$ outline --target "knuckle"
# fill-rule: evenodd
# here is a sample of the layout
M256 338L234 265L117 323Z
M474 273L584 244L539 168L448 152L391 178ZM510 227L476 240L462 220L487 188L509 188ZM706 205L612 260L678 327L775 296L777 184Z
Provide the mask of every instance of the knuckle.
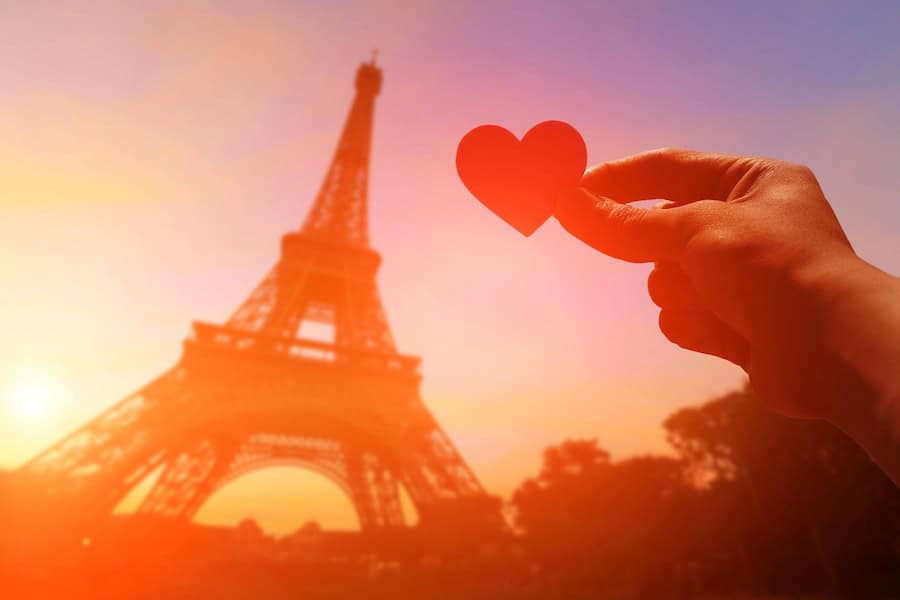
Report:
M657 149L656 150L657 153L662 156L671 158L674 157L682 157L691 154L692 152L683 148L671 146L665 146Z
M701 335L695 328L691 321L682 313L670 310L661 310L659 317L659 328L668 341L684 349L694 351L702 351L703 344Z
M722 210L722 202L702 200L690 204L680 210L680 218L673 222L673 233L682 240L686 251L706 244L707 239L714 241L724 241L729 235L730 227L727 223Z
M661 274L659 269L654 269L648 277L647 284L648 293L651 299L657 306L661 306L664 294L664 287Z
M730 227L715 227L705 231L699 236L699 241L704 246L706 250L720 254L728 254L741 251L746 245L746 238Z
M686 245L683 260L688 269L702 269L711 261L734 260L746 256L751 253L755 242L747 233L739 228L724 224L715 224L698 230L689 240Z
M812 170L809 166L803 164L795 163L786 163L786 165L792 173L798 176L811 179L816 178Z
M683 154L685 150L673 147L667 146L654 149L647 152L647 157L652 160L652 163L659 164L665 163L677 158Z
M682 341L679 332L680 328L678 326L677 320L673 312L664 310L660 312L658 319L658 326L662 334L671 342L677 344Z
M671 220L670 226L672 229L672 234L685 244L706 226L710 219L704 215L703 208L690 205L691 209L680 211L679 218Z
M769 170L773 171L786 178L797 181L808 182L816 182L816 177L812 169L808 166L804 164L779 161L768 159L768 165Z

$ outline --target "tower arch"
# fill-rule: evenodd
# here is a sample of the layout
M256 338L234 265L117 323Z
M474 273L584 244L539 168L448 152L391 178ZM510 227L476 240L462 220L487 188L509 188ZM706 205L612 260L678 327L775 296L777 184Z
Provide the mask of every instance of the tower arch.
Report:
M345 483L338 478L307 461L290 459L259 460L220 480L193 516L192 521L200 524L233 525L251 517L267 532L280 536L292 533L305 524L313 521L323 530L361 531L360 514Z

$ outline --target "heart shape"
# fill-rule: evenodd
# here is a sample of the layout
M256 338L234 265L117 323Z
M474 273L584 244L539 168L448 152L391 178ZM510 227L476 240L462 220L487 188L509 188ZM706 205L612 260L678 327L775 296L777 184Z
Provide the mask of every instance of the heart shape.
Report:
M469 191L488 208L524 235L529 236L552 214L556 198L560 193L578 186L584 173L587 160L585 143L577 130L569 124L559 121L546 121L533 126L520 141L505 128L494 125L482 125L468 132L459 143L456 160L458 174Z

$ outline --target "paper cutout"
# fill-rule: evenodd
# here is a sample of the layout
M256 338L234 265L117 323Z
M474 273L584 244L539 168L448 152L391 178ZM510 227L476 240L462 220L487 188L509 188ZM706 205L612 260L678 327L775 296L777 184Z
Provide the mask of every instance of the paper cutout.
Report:
M556 198L560 193L578 186L585 170L587 160L585 143L578 131L569 124L559 121L546 121L533 126L520 141L511 132L497 125L482 125L468 132L459 143L456 160L459 176L469 191L488 208L524 235L529 236L552 214Z

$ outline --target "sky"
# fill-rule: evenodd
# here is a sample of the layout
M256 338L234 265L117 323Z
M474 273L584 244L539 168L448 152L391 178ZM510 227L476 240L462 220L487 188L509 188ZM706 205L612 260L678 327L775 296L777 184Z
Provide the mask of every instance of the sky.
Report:
M422 397L490 492L507 496L522 480L537 473L543 447L574 437L593 437L616 458L667 450L661 420L681 406L700 403L743 384L743 372L717 359L685 352L669 344L656 329L657 312L644 291L650 266L619 263L576 242L551 220L530 238L523 238L470 197L455 174L455 144L476 124L497 123L520 135L535 123L553 118L570 122L584 135L591 164L662 146L770 156L811 165L859 254L890 273L900 270L900 48L900 5L892 2L491 2L471 1L297 2L33 1L0 4L0 392L0 467L13 468L175 363L192 320L223 322L277 260L280 235L300 225L323 177L352 98L354 69L377 48L385 82L377 102L369 189L372 245L384 256L378 282L399 350L423 357ZM204 523L230 524L250 515L272 532L292 531L308 520L339 528L356 526L350 504L332 483L298 469L277 468L250 474L218 492L197 516Z

